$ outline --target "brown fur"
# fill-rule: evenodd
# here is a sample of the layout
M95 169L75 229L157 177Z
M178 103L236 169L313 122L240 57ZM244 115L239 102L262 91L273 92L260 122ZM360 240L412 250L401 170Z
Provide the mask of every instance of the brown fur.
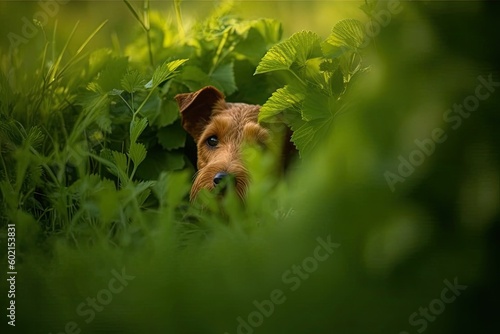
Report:
M225 101L223 94L214 87L208 86L196 92L176 95L176 99L180 109L183 128L195 139L198 157L197 164L198 169L193 183L190 196L192 201L201 189L205 188L211 190L215 188L214 179L217 173L223 172L233 176L235 183L235 187L239 196L243 197L247 188L249 180L249 174L243 163L241 155L241 148L244 143L253 143L263 145L267 142L269 136L268 131L258 124L257 120L260 106L241 103L229 103ZM217 136L218 144L214 147L210 146L207 141L212 136Z

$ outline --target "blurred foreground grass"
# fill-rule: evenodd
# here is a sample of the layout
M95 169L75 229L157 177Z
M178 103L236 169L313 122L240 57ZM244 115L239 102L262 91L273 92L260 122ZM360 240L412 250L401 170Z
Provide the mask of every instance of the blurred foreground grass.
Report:
M131 218L126 226L105 225L102 221L115 221L114 217L95 217L67 224L60 216L61 226L43 226L44 217L34 217L22 210L17 211L17 237L16 328L7 326L5 316L1 326L9 332L36 333L138 333L416 333L472 333L497 332L498 256L500 185L498 70L499 51L493 42L500 6L489 2L402 3L402 11L374 37L370 46L371 71L352 88L349 112L336 116L330 136L319 144L314 154L294 167L290 176L275 187L266 187L266 179L251 189L252 202L243 207L229 198L221 204L227 213L200 211L185 202L190 182L190 169L159 174L154 192L166 205L133 207L119 202L131 196L126 188L117 196L113 185L87 183L88 198L81 200L90 212L108 212L123 205L123 213ZM29 78L35 70L44 42L38 37L21 49L22 66L15 70ZM0 97L1 110L29 110L33 95L16 96L17 105L10 104L5 94ZM3 10L19 4L1 2L4 33L15 27L20 18ZM145 73L149 71L145 49L141 55L125 53L140 44L132 40L121 45L124 54L143 63ZM75 35L72 53L99 24L87 26L82 15L83 38ZM6 77L15 66L8 62L8 44L2 44L2 71ZM106 18L112 14L94 9L100 4L76 4L95 17ZM2 248L6 249L6 227L9 215L2 213ZM7 157L8 147L2 146L3 172L12 168ZM111 31L100 31L106 38L95 40L98 45L111 44ZM108 3L107 7L129 16L122 3ZM58 30L60 48L69 30ZM275 3L251 3L264 11ZM8 290L8 282L2 278L0 289L3 296ZM69 85L77 91L85 89L69 79ZM316 8L330 9L328 2L318 2ZM145 39L138 26L133 39ZM3 211L10 199L2 193ZM467 289L449 289L456 282ZM25 118L24 122L35 124L41 120ZM128 27L116 33L120 41ZM7 268L7 258L2 254L2 268ZM447 112L462 104L462 111ZM2 296L2 307L7 308L7 298ZM315 16L304 11L311 22ZM12 84L4 81L2 91Z

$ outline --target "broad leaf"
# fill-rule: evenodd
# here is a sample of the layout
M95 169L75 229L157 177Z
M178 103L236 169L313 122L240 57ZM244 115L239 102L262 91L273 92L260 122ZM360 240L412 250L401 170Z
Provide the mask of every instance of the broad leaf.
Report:
M322 58L314 58L307 60L305 64L305 77L308 78L308 81L311 81L319 85L325 84L325 80L323 74L320 70L322 60L323 62Z
M251 22L252 28L258 31L268 45L272 45L279 42L281 38L282 34L282 25L279 21L272 19L268 19L267 18L256 20Z
M123 77L121 81L121 87L125 90L130 93L134 93L136 91L144 88L144 83L145 79L144 78L140 72L136 70L129 70Z
M99 75L97 82L101 88L103 92L108 92L113 90L113 89L121 87L121 80L127 68L128 64L128 58L122 58L110 59L107 63L103 71Z
M155 149L152 151L150 151L145 160L139 167L137 171L136 176L144 179L157 179L160 173L165 172L163 171L179 170L183 168L185 164L185 156L181 150L166 151L162 149Z
M334 102L334 98L330 98L320 92L311 90L307 93L302 106L301 114L304 121L310 121L318 119L323 119L331 116L331 112L332 106L331 106Z
M182 128L179 123L177 123L170 126L161 128L158 130L156 135L161 146L165 149L169 150L181 148L185 145L186 136L186 132Z
M156 120L155 125L159 127L164 127L173 124L180 116L179 110L176 102L172 100L168 100L162 99L159 104L158 108L159 110L158 117Z
M322 50L325 57L338 57L347 52L352 51L356 51L365 43L365 26L360 21L353 19L346 19L337 23L332 30L332 33L321 45Z
M345 91L345 87L344 78L342 71L338 68L331 76L329 80L329 84L331 93L335 96L339 96L341 94Z
M215 70L211 76L212 82L216 87L220 88L224 91L226 95L230 95L236 91L237 89L235 81L233 63L229 63L220 66Z
M319 70L323 72L327 72L334 73L339 67L340 61L338 58L335 58L331 59L323 59L323 60L320 65L320 69Z
M316 120L308 122L304 124L294 132L292 136L292 140L294 144L298 150L301 157L303 158L313 152L316 145L324 140L328 136L326 136L331 127L332 118L328 118L327 120L321 119Z
M250 28L246 34L244 39L235 47L234 52L238 59L247 59L251 62L253 66L257 66L261 59L265 54L269 48L280 41L282 33L281 23L272 19L259 19L250 22Z
M99 49L90 53L88 63L88 67L89 75L90 77L94 77L98 72L102 70L105 65L113 58L112 53L113 55L113 51L110 49L105 48L103 49Z
M148 123L151 125L157 125L157 120L160 115L162 111L161 105L164 101L160 96L159 94L153 94L146 102L143 107L140 111L139 115L143 116L143 117L148 119Z
M178 78L182 83L188 87L190 91L196 91L209 84L210 83L210 79L207 73L206 73L197 66L185 66L180 74Z
M295 110L296 112L300 112L300 105L306 96L305 92L295 86L288 85L284 87L279 89L275 92L272 95L267 101L261 108L259 115L259 122L268 122L272 121L272 118L286 110Z
M297 70L304 68L308 59L314 58L320 56L320 39L318 35L309 31L303 31L293 35L287 40L276 45L268 51L259 64L256 70L255 74L259 74L273 71L284 70L288 70L292 69L292 66Z

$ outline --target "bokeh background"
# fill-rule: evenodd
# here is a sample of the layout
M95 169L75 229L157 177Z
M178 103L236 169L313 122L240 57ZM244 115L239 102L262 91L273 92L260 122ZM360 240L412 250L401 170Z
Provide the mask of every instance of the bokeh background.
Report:
M261 210L255 203L252 210L273 214L272 207L278 203L291 208L279 221L254 221L249 213L225 226L214 216L204 237L178 249L169 220L151 230L146 243L124 247L102 240L71 243L64 230L54 235L18 236L17 314L15 328L6 325L5 315L0 326L5 333L79 333L66 324L74 321L83 333L498 333L499 266L500 214L500 115L500 86L493 84L489 96L457 126L443 118L447 111L475 94L481 78L500 83L498 38L500 6L492 1L414 1L400 3L402 10L374 37L369 53L372 67L351 93L353 107L335 120L331 133L311 157L295 166L281 190L275 192L270 203L263 193ZM62 42L77 20L81 23L74 40L82 41L105 19L108 23L89 45L90 49L108 47L126 52L126 46L144 34L122 1L68 1L47 24L47 32L58 21L56 41ZM364 2L338 1L235 1L234 13L246 19L269 17L283 22L284 38L306 28L326 38L335 22L344 18L367 18L359 8ZM24 17L29 18L40 9L37 1L0 1L0 51L4 56L9 50L8 32L20 33ZM384 173L397 173L400 163L418 149L415 141L429 139L436 128L442 129L447 137L412 173L391 190ZM77 311L79 305L108 287L113 271L123 270L134 278L88 323ZM306 276L294 275L301 285L294 291L282 276L313 255L320 237L341 245ZM256 303L269 299L276 288L287 298L259 322L258 326L240 326L239 317L248 323ZM210 1L183 1L181 5L185 23L201 21L216 4ZM43 48L44 41L39 35L30 40L23 57L26 64L39 62L37 51ZM466 286L452 303L439 303L446 281ZM150 1L151 8L167 19L176 19L173 1ZM1 291L2 307L5 311L7 286L2 268ZM1 250L2 266L6 261L6 251ZM1 247L5 249L4 221ZM2 71L9 71L4 59ZM140 9L143 2L133 2ZM428 317L422 309L430 308ZM379 9L387 5L381 0Z

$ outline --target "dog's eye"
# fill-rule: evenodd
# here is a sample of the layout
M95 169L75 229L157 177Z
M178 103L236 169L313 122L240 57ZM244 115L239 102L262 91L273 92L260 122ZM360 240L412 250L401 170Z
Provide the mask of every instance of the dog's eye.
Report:
M206 140L208 141L206 141L208 145L212 147L216 147L217 146L219 141L218 140L217 136L211 136Z

